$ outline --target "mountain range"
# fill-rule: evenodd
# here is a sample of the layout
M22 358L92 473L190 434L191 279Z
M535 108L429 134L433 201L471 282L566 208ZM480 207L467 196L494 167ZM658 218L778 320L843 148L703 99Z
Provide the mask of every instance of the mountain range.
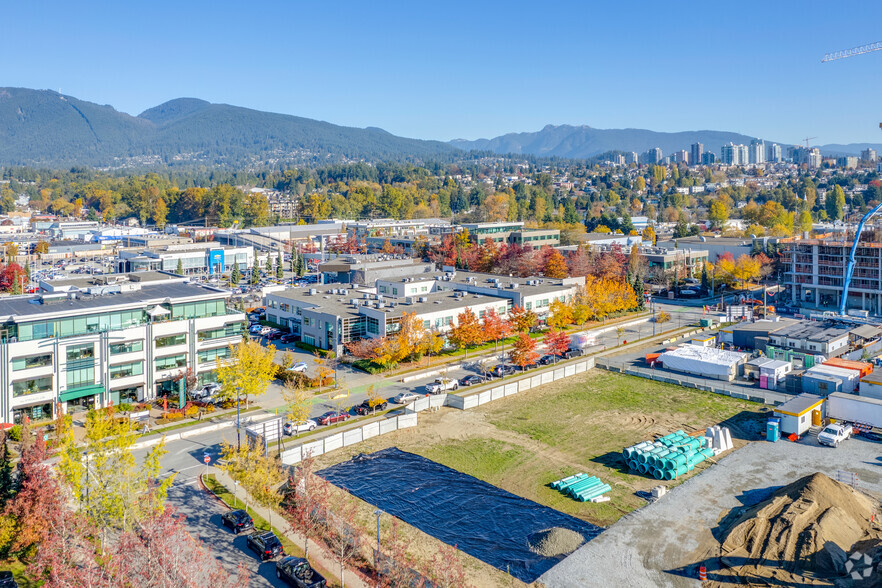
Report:
M710 130L669 133L637 129L597 129L589 126L549 125L537 132L512 133L491 139L438 141L402 138L375 127L362 128L346 127L302 117L266 112L191 98L175 99L133 116L116 110L111 106L96 104L52 91L0 87L0 165L59 167L80 165L107 168L208 165L248 168L282 167L286 165L318 165L360 160L414 162L454 160L473 150L499 153L582 159L614 151L641 153L658 146L666 155L700 141L709 150L719 153L720 146L729 142L748 144L752 138L738 133ZM869 146L882 153L882 144L825 145L820 148L826 155L857 154Z
M100 105L51 91L0 87L0 165L29 165L52 166L82 165L109 167L190 164L215 164L235 166L264 165L275 163L331 163L350 160L383 160L416 161L442 157L458 151L444 142L401 138L377 128L352 128L294 116L265 112L191 98L175 99L133 116L117 111L109 105Z
M641 129L597 129L589 126L547 125L540 131L507 134L490 139L480 139L472 141L460 139L450 141L451 145L464 150L486 150L498 153L527 154L536 156L557 157L580 159L589 158L613 151L634 152L639 154L655 147L660 147L665 155L681 150L689 151L692 144L702 142L705 151L712 151L719 154L722 145L730 143L747 145L756 138L733 132L707 130L676 132L658 132ZM882 144L857 143L847 145L835 144L819 146L824 155L859 155L861 150L871 147L882 153ZM766 140L766 143L776 142L783 147L785 158L787 143Z

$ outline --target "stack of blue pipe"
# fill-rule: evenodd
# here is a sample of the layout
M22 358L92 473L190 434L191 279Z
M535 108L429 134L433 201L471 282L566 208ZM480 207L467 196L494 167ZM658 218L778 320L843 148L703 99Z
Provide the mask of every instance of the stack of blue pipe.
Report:
M629 468L633 471L652 476L657 479L673 480L690 471L698 464L713 456L713 451L707 447L707 437L691 437L680 430L674 433L664 436L653 442L647 441L623 449L623 456Z
M582 473L579 473L551 483L552 488L558 490L562 493L570 496L576 500L584 502L601 496L611 490L610 486L602 482L599 478Z

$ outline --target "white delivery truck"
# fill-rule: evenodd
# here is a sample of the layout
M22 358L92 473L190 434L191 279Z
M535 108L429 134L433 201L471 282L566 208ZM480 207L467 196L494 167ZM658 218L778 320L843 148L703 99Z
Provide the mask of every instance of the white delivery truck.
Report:
M578 333L571 336L569 348L572 349L584 350L592 346L597 345L597 339L595 335L587 333Z

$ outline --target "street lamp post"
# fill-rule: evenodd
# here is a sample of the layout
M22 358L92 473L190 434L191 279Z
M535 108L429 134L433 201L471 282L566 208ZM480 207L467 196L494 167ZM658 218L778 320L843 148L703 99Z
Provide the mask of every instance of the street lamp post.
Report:
M380 574L379 566L380 546L380 517L383 513L383 510L377 509L373 512L376 516L377 522L377 546L375 556L375 569L377 573L378 579Z
M654 297L650 296L650 301L652 317L653 329L653 336L655 336L656 332L655 310L654 307Z
M236 423L237 431L237 451L241 450L240 449L240 439L241 435L240 426L240 399L239 401L240 387L237 385L236 390L237 394L236 395L237 404L236 402L237 419Z
M86 462L85 469L85 492L86 494L85 499L87 507L88 512L89 496L89 460L88 451L84 451L83 454Z

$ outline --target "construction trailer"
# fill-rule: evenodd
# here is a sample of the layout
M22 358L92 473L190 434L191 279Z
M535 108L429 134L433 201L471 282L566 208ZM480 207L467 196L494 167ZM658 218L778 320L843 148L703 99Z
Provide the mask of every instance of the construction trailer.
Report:
M850 369L820 364L806 370L803 377L804 392L806 379L817 376L824 376L837 379L841 381L841 386L840 390L844 392L857 392L860 381L860 372Z
M781 419L780 429L782 434L788 435L793 434L802 435L813 426L821 426L825 415L825 398L817 395L803 393L778 406L774 410L774 416Z
M667 369L695 375L709 379L731 381L743 373L743 366L749 354L687 344L672 350L662 353L658 359Z
M828 375L820 373L811 374L807 371L801 376L801 383L800 392L824 397L832 393L843 391L841 379Z
M869 398L882 399L882 368L878 368L860 380L859 393L860 396Z
M826 403L826 417L837 420L869 425L878 428L882 428L882 399L858 396L851 394L836 393L829 396Z
M873 365L869 362L850 360L839 358L832 358L823 362L823 365L828 365L828 366L855 370L860 373L860 377L864 377L871 374L873 370Z
M779 384L783 385L786 379L786 375L792 371L792 363L765 357L758 357L746 362L744 368L744 375L745 377L759 382L760 388L774 390L778 388Z

